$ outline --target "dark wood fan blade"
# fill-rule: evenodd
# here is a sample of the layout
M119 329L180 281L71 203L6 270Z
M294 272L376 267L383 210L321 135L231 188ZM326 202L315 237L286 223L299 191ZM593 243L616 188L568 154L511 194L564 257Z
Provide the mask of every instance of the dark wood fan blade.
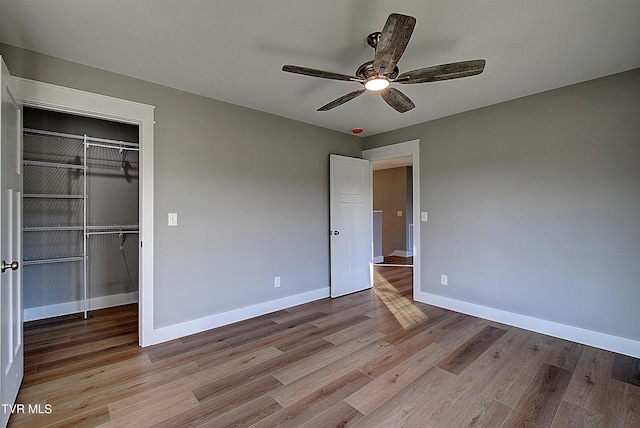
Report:
M397 111L401 113L407 112L415 107L413 103L405 94L398 90L394 88L389 87L389 88L382 90L381 93L382 98L393 108Z
M314 77L322 78L327 79L347 81L353 81L362 82L362 79L352 76L336 73L319 70L310 68L302 67L291 65L284 65L281 71L292 73Z
M482 73L485 67L486 62L483 58L478 60L474 60L445 64L409 71L398 75L394 82L405 84L410 84L430 82L454 79L476 75Z
M319 108L317 111L326 111L330 110L347 102L357 97L366 91L365 89L359 89L361 90L354 91L347 94L334 100L327 104Z
M416 21L415 17L397 14L391 14L388 18L378 40L376 48L373 66L374 70L379 74L387 75L392 72L398 62L403 54L415 27Z

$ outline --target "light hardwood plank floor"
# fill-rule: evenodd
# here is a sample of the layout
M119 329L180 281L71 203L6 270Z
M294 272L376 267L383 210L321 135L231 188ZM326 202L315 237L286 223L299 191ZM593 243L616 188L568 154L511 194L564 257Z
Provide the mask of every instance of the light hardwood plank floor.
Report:
M25 411L11 415L9 427L113 426L202 427L476 427L640 427L640 360L411 301L412 267L377 267L375 288L336 299L325 299L143 349L137 346L137 306L131 305L92 312L88 321L77 315L25 323L25 376L17 401L25 406Z

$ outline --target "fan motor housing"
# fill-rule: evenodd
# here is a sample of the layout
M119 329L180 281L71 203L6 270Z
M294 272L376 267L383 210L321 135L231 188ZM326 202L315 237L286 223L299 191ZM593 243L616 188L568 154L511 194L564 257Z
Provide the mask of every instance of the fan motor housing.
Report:
M357 70L355 74L358 77L364 80L374 77L378 76L378 73L374 70L373 65L373 61L368 61L360 66ZM397 66L396 66L391 73L387 74L386 73L386 77L391 80L395 79L399 75L399 70Z

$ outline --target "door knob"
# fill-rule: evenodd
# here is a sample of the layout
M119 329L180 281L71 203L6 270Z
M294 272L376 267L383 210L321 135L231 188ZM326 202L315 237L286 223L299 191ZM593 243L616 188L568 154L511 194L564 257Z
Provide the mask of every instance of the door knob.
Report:
M3 273L8 269L17 270L19 266L19 265L18 261L14 261L10 264L6 263L7 262L3 260L0 266L1 270L2 274Z

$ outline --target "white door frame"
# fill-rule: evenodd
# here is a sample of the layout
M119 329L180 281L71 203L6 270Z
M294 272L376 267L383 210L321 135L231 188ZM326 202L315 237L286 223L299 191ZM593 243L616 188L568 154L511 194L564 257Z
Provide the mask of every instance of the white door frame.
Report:
M363 159L374 161L406 156L412 156L413 205L413 255L414 259L413 268L413 299L415 300L420 288L420 226L421 222L420 187L420 177L419 150L420 140L413 140L405 142L362 151ZM371 185L373 189L373 179Z
M139 346L145 346L153 342L154 327L153 320L154 228L154 106L139 103L22 78L14 77L18 94L23 98L23 105L27 106L137 125L139 130L140 163L139 178L139 282L138 292L139 308Z

